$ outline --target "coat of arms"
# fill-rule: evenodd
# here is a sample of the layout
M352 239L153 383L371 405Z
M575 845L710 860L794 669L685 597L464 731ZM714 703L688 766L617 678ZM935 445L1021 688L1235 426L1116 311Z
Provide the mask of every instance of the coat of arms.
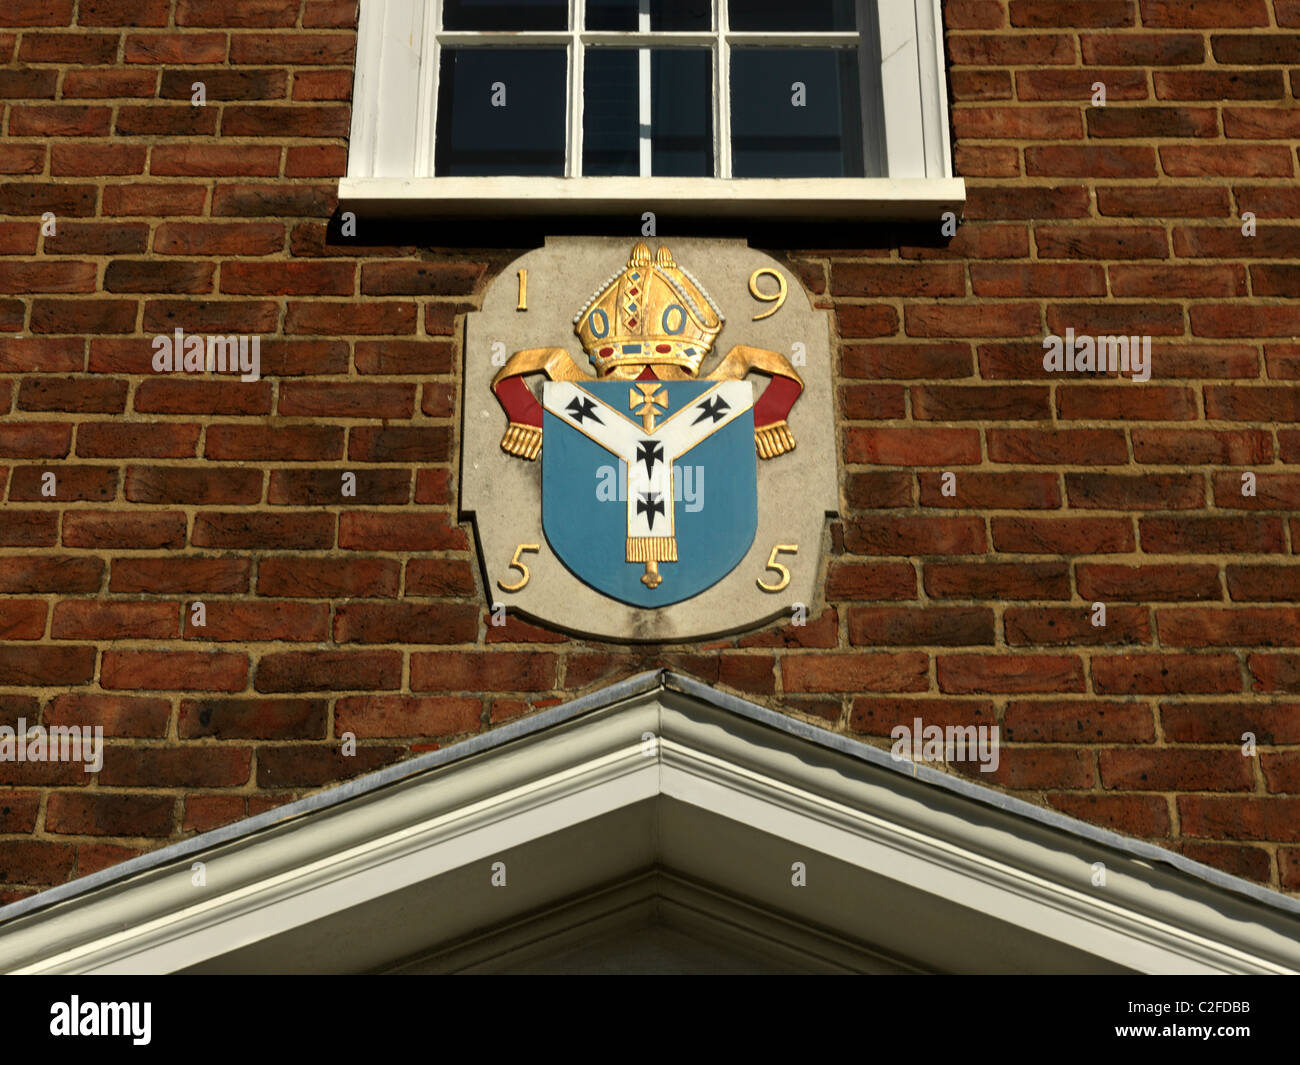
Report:
M679 261L668 244L637 243L592 287L570 299L567 324L593 373L562 344L516 346L488 337L474 314L467 337L465 447L481 448L491 408L471 418L469 390L482 387L471 353L485 344L498 366L486 385L497 400L495 458L464 453L462 499L475 518L490 578L506 562L491 591L493 601L565 627L625 638L681 638L688 634L667 608L715 599L719 617L689 630L726 631L773 615L796 567L809 573L818 561L823 516L836 508L836 458L830 447L828 347L823 314L803 312L804 338L787 344L790 353L753 343L732 343L714 367L705 367L728 323L710 283ZM804 374L798 366L813 350L821 357L814 391L825 423L814 435L824 450L796 468L796 438L790 419L807 401ZM533 264L497 281L515 289L514 313L494 321L515 331L522 317L541 311L554 322L553 297L537 284L545 269ZM813 521L787 521L788 535L766 547L755 545L774 514L800 506L799 493L760 476L759 466L782 465L816 495L810 504ZM766 264L748 274L748 302L767 320L770 302L786 303L788 280ZM516 529L509 559L487 561L485 508ZM763 559L739 596L735 573L760 548ZM498 472L493 485L481 474L489 467ZM490 292L482 315L493 316Z

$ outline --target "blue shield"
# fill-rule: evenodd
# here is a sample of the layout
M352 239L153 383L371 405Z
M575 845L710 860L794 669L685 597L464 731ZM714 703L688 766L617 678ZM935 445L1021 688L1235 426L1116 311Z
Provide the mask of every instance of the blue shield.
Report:
M641 608L663 607L693 597L719 581L737 565L751 547L757 528L757 475L751 385L739 381L727 384L732 401L728 422L717 416L720 426L681 455L672 455L673 428L704 421L727 403L701 395L721 386L711 381L654 382L655 429L646 432L633 395L642 383L623 381L582 382L579 386L558 382L545 384L542 460L542 517L545 536L555 554L577 578L608 597ZM652 588L642 581L648 565L625 560L629 552L628 457L634 467L648 445L657 455L659 433L668 449L663 457L671 466L671 492L664 492L649 520L662 522L653 530L665 529L670 516L675 561L658 561L662 583ZM611 425L619 420L619 432L647 438L622 447L625 458L616 454L610 436L602 446L592 420ZM573 397L568 408L584 419L579 423L553 408L560 394ZM633 514L639 505L633 488Z

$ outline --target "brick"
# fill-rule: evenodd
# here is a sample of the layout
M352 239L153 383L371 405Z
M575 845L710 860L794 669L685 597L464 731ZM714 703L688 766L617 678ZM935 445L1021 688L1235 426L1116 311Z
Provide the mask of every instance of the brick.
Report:
M194 456L200 432L200 426L177 423L144 423L119 424L103 423L87 423L79 425L77 431L77 454L83 457L109 458L124 457L184 458Z
M1086 5L1064 0L1009 0L1010 19L1012 27L1116 27L1133 25L1135 20L1135 8L1132 0L1091 0Z
M1136 837L1157 838L1168 836L1170 829L1170 820L1167 803L1163 796L1082 794L1061 792L1046 795L1048 802L1063 813L1106 828Z
M1213 137L1218 135L1218 112L1210 108L1163 107L1108 107L1103 110L1088 111L1088 135L1095 138L1164 138ZM1109 172L1097 174L1105 177L1156 176L1151 173L1145 174L1120 172L1121 166L1110 166ZM1136 170L1137 156L1121 156L1113 161L1118 164L1130 159L1130 165L1124 169ZM1140 157L1154 166L1154 155Z
M405 504L411 499L410 474L408 470L372 470L313 469L309 470L272 470L267 501L274 505L321 505L345 503L355 505ZM344 474L351 471L355 479L355 496L342 496Z
M1146 645L1151 644L1151 632L1146 607L1112 607L1108 609L1105 626L1094 626L1091 607L1086 606L1007 608L1003 617L1006 642L1009 646L1060 646L1070 648L1078 646Z
M160 98L190 101L192 97L194 83L203 83L208 101L257 100L277 100L285 98L287 91L287 72L282 69L256 69L234 70L219 67L213 68L167 69L163 71L159 91ZM224 35L222 35L220 53L215 47L212 54L195 54L178 58L173 62L221 62L224 57ZM188 40L201 35L189 34L184 37Z
M905 308L904 321L907 334L914 337L938 337L1031 336L1041 332L1040 310L1036 304L1027 303L989 304L974 305L948 304L937 306L909 306Z
M181 594L192 593L240 594L249 591L251 561L240 558L170 558L162 559L122 558L113 560L109 586L110 591L120 593Z
M1006 386L914 385L911 389L913 417L918 420L959 421L979 420L1016 421L1046 419L1051 417L1049 389L1043 386Z
M334 537L334 516L330 514L306 513L299 514L236 512L230 513L200 512L195 515L192 542L196 546L232 548L322 550L332 548Z
M1088 555L1132 552L1136 545L1131 519L1123 518L1031 518L1015 516L992 518L990 523L994 548L999 552L1031 554L1081 554Z
M105 650L100 673L100 685L107 690L200 690L236 692L246 688L248 677L248 661L246 655L222 652L181 652L111 651ZM150 786L163 786L159 781L150 781Z
M981 106L976 108L957 108L952 116L956 137L966 139L1054 140L1083 138L1083 126L1078 108L1054 107L997 107Z
M352 263L314 262L230 262L222 265L221 292L237 294L282 294L349 295L353 292L355 267Z
M860 691L903 692L925 691L928 687L928 655L920 652L903 653L816 654L811 653L785 657L780 663L785 691L823 692Z
M24 840L0 841L0 883L48 885L62 883L71 876L74 864L74 849L71 845L44 841Z
M1085 690L1082 661L1075 656L1023 655L1009 655L991 656L969 654L965 655L940 655L935 658L939 690L951 694L1018 693L1044 692L1081 692Z
M220 145L168 146L153 146L150 162L150 173L154 175L185 176L276 176L280 169L280 151L278 147L249 145L231 146Z
M410 687L414 691L463 692L470 694L486 691L547 691L556 687L558 657L553 653L513 651L487 652L418 652L411 655Z
M459 528L449 524L447 516L440 512L406 515L352 511L340 515L339 547L352 550L386 550L409 551L468 550L468 543L463 532Z
M272 389L269 381L245 382L229 375L226 379L157 378L141 382L137 387L134 399L134 410L143 413L218 415L247 415L270 414Z
M1095 700L1014 700L1009 702L1003 716L1003 740L1014 743L1150 743L1156 739L1152 710L1146 704Z
M1247 665L1253 681L1251 690L1255 692L1281 692L1292 693L1300 691L1300 656L1292 654L1252 654L1247 657Z
M414 412L415 392L414 386L403 384L360 384L348 382L286 382L280 386L279 414L308 417L409 419Z
M335 336L339 335L414 334L416 325L416 305L408 302L394 303L390 302L346 303L306 302L290 300L283 330L288 334Z
M983 520L970 517L898 517L878 518L873 517L846 522L844 536L846 550L856 554L881 555L956 555L985 553L986 545Z
M351 755L344 755L338 747L302 746L275 746L258 748L257 786L264 789L292 787L318 787L374 771L400 759L407 753L404 748L391 746L361 746Z
M481 729L482 700L475 698L396 696L373 697L348 697L339 700L336 709L336 734L351 732L360 738L419 737L444 737L474 733Z
M88 380L84 378L63 378L44 377L26 379L18 393L18 409L36 411L63 411L81 413L119 413L125 410L128 387L127 382L113 379Z
M279 557L263 559L258 568L258 595L350 599L372 597L392 598L398 594L400 579L400 563L387 559L330 559L324 560ZM424 594L441 594L426 589ZM472 578L469 591L473 590Z
M957 509L1053 509L1062 506L1058 478L1054 473L983 473L963 472L956 478L955 495L945 495L942 474L924 473L918 475L921 506Z
M1040 226L1034 231L1040 259L1169 259L1168 237L1163 228L1143 226Z
M1133 566L1110 564L1079 564L1075 573L1080 595L1094 601L1133 601L1138 602L1196 600L1217 600L1222 597L1217 565L1147 565Z
M1257 742L1265 746L1300 742L1300 703L1210 703L1198 701L1193 703L1161 702L1160 710L1164 734L1168 741L1192 743L1223 743L1239 745L1245 732L1255 733Z
M933 598L988 599L1070 599L1069 567L1065 562L973 562L969 563L927 563L922 579L927 592Z
M853 608L847 613L850 644L868 646L955 646L992 645L995 641L994 615L991 609L986 607L925 608Z
M78 510L65 512L63 519L63 543L69 547L140 549L180 548L185 545L186 519L184 513L161 511L142 513L124 513L113 511Z
M1229 215L1231 207L1227 189L1196 186L1175 186L1163 181L1157 186L1105 186L1097 189L1097 206L1099 215L1107 216L1153 218L1180 217L1223 217Z
M1229 143L1224 145L1179 145L1160 147L1159 152L1162 166L1166 174L1173 177L1291 177L1295 171L1290 151L1284 146Z
M1182 832L1186 836L1220 839L1254 839L1278 842L1294 842L1300 840L1300 798L1269 797L1180 795L1176 800Z
M1183 296L1192 298L1209 297L1241 297L1247 295L1245 268L1240 266L1200 266L1156 267L1115 265L1108 268L1113 294L1117 297Z
M1264 608L1252 609L1238 607L1230 609L1218 608L1182 608L1157 610L1157 623L1162 644L1175 647L1300 647L1300 635L1297 631L1297 624L1300 620L1300 610L1293 608Z
M1150 147L1123 147L1110 144L1092 144L1076 147L1065 143L1027 148L1024 152L1024 173L1031 177L1069 177L1132 178L1157 177L1156 152Z
M98 590L104 566L103 560L78 556L52 556L46 552L36 556L6 556L0 559L0 592L36 594L43 593L84 593Z
M1268 26L1269 22L1266 0L1140 0L1143 25L1155 28L1177 28L1181 27L1202 28Z
M1300 567L1285 565L1231 565L1224 568L1229 595L1235 601L1300 601Z
M185 612L184 634L187 638L214 642L325 641L329 633L329 608L324 604L261 602L214 602L206 604L205 626L195 627L192 612Z
M368 341L357 340L355 344L356 371L362 374L379 374L386 375L451 373L453 364L454 350L452 344L439 342L390 340Z
M88 299L63 300L35 299L32 304L31 329L34 333L57 334L125 334L136 331L137 303L128 300Z
M344 603L335 610L334 639L338 643L473 643L477 639L479 628L479 609L475 605L443 603L427 606L405 603Z
M1146 71L1127 69L1087 68L1061 69L1049 67L1017 71L1015 77L1018 98L1023 101L1042 100L1090 100L1095 92L1093 86L1098 82L1105 83L1108 102L1146 99L1148 95Z
M1113 465L1126 463L1128 452L1124 434L1121 430L1052 429L988 429L987 433L988 455L991 462L1039 465Z
M297 33L292 35L234 34L231 41L230 60L231 64L286 63L292 65L352 65L356 38L352 35L312 34Z
M47 608L46 602L40 600L8 599L0 601L0 639L19 640L39 640L44 636Z
M361 691L399 689L402 679L402 653L395 651L292 651L263 655L257 667L254 689L259 692Z
M63 95L65 99L72 98L148 98L154 96L158 78L156 71L106 68L69 69L64 76ZM53 71L43 72L53 75Z
M475 594L476 587L473 568L465 560L447 559L412 559L407 565L405 592L407 596L470 596Z
M1198 34L1159 33L1155 34L1080 34L1079 38L1084 62L1089 66L1138 66L1201 65L1205 59L1205 46L1203 37Z
M104 290L110 292L162 293L206 293L212 291L215 264L198 261L184 261L174 260L162 262L142 260L116 260L106 265L104 281Z
M251 775L251 755L248 749L216 747L212 744L178 749L112 746L105 750L105 765L100 774L100 783L115 787L182 788L201 787L235 787L247 784Z
M337 203L336 189L329 184L299 185L238 183L240 184L219 184L214 191L212 211L213 216L258 217L280 218L290 216L329 217ZM314 273L305 271L308 277L335 277L342 264L327 264ZM286 270L306 266L298 263L276 264ZM349 267L345 272L350 282L354 272L354 268ZM263 275L269 282L275 275L268 273ZM348 283L345 293L352 292L352 285ZM254 283L262 279L252 275ZM322 294L342 294L336 292Z
M1153 78L1157 98L1164 100L1204 100L1213 101L1281 99L1285 94L1285 81L1281 71L1259 70L1199 70L1195 71L1162 71L1154 73Z
M1284 536L1281 519L1243 515L1227 518L1211 517L1195 518L1184 516L1177 518L1150 517L1141 519L1139 525L1143 551L1158 553L1217 554L1226 552L1243 553L1271 553L1284 551Z
M1294 64L1300 53L1300 34L1267 34L1251 33L1245 34L1215 35L1211 36L1211 45L1216 62L1222 64L1236 64L1248 66L1257 66L1269 64Z
M1119 385L1062 385L1057 387L1058 414L1062 420L1187 421L1198 417L1196 393L1190 388L1130 384Z
M84 217L93 215L96 193L94 185L23 183L0 183L0 213L16 216L39 216L50 211L61 219L69 217Z
M201 186L148 183L133 184L129 185L105 185L102 198L102 215L107 216L197 215L202 213L207 197L207 189Z
M1045 296L1106 296L1106 279L1104 267L1092 264L1055 263L1051 264L1011 264L990 263L970 265L972 289L975 295L1002 298Z
M344 430L338 427L324 426L251 427L235 425L214 425L208 429L205 441L205 457L218 460L317 461L343 458Z
M1140 474L1070 473L1065 475L1066 491L1070 507L1077 509L1152 510L1200 509L1205 506L1205 485L1202 476L1193 474Z
M297 20L301 0L242 0L237 5L226 0L180 0L175 9L175 21L177 26L236 28L277 27L293 27Z
M436 463L451 460L451 432L446 426L396 426L384 428L357 426L350 429L348 458L356 461L369 462Z
M368 262L361 267L361 290L364 295L387 296L454 296L472 294L484 271L483 264L450 262L390 262Z
M95 835L125 837L162 837L170 834L176 798L166 795L83 792L57 792L50 795L46 813L45 828L48 833L62 835Z
M1100 694L1238 693L1242 690L1240 668L1235 656L1227 654L1210 655L1140 654L1130 653L1119 656L1094 656L1091 665L1094 690Z
M980 454L978 432L974 430L950 429L927 429L853 428L846 431L845 455L846 461L888 465L928 465L973 464L979 462Z

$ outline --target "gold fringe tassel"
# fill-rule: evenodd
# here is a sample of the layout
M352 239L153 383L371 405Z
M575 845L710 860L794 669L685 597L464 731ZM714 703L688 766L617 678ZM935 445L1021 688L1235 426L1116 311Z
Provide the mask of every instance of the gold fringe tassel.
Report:
M793 450L796 444L786 421L782 420L756 429L755 434L757 452L760 458L767 459L773 458Z
M531 461L536 459L541 450L543 433L540 427L517 423L509 423L507 430L501 442L501 447L510 454Z
M626 561L630 563L655 561L678 562L676 539L672 537L646 537L644 538L628 538L626 542Z

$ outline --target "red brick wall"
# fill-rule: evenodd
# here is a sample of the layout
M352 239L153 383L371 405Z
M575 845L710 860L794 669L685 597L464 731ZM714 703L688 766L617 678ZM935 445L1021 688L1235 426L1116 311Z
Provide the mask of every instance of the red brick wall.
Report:
M831 728L882 741L898 721L1000 723L1005 740L999 772L974 778L1287 891L1300 891L1300 542L1300 308L1297 164L1300 0L949 0L946 5L957 170L969 180L966 222L946 248L898 243L799 252L790 262L837 317L846 514L830 528L826 603L803 629L784 625L708 645L649 650L580 642L519 623L490 627L476 559L455 508L460 318L515 251L343 246L325 239L346 154L356 4L305 0L7 0L0 12L0 490L0 722L103 724L111 739L103 770L0 762L0 899L11 900L644 669L667 665ZM180 325L188 331L261 333L264 378L256 383L153 375L151 339ZM1041 338L1066 330L1153 335L1155 371L1148 384L1044 373ZM338 499L342 471L357 472L358 498ZM360 737L356 758L337 754L343 731ZM203 600L208 627L192 630L187 609ZM1109 607L1104 630L1088 623L1094 600ZM192 82L206 82L208 106L190 107ZM1239 751L1246 731L1258 736L1258 758ZM57 498L40 496L47 471L57 474ZM1241 496L1242 473L1257 475L1257 495ZM956 496L941 494L942 473L956 473ZM45 211L57 215L57 235L41 235ZM1099 80L1109 106L1089 105Z

